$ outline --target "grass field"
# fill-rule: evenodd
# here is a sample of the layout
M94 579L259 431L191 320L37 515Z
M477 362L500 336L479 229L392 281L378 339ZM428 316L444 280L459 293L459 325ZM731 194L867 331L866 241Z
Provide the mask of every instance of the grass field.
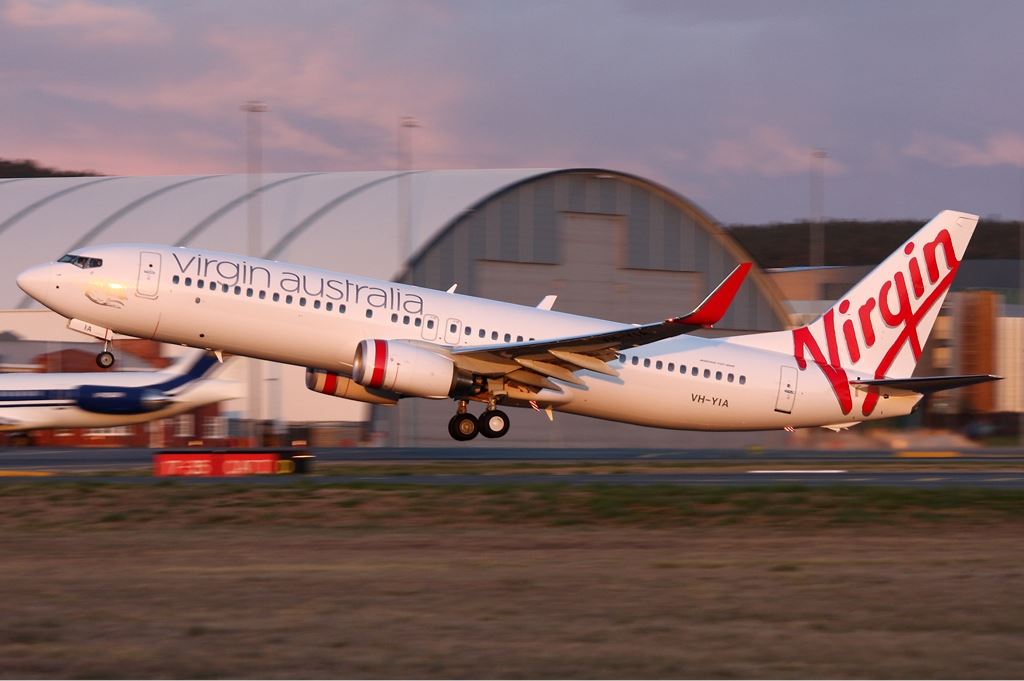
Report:
M287 486L36 483L0 484L0 675L6 677L527 677L1016 678L1024 674L1024 492L800 487L735 489L613 486L490 486L467 487L333 486L302 482Z

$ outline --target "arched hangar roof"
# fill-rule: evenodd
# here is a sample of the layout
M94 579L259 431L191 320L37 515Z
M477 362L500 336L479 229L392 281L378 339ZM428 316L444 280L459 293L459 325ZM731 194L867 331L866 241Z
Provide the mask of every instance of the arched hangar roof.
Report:
M408 174L394 171L263 174L256 183L246 174L190 176L35 178L0 180L0 246L0 268L12 275L0 282L0 306L13 307L24 301L13 280L16 272L85 245L124 242L146 242L196 246L231 252L248 252L248 222L253 206L259 206L256 218L261 225L262 255L381 277L392 277L400 268L398 223L403 213L401 205L410 205L411 245L415 249L455 215L502 187L543 171L525 169L416 171Z
M452 170L294 173L265 174L256 179L244 174L143 177L20 178L0 180L0 264L9 275L0 281L0 307L31 306L14 282L16 272L86 245L122 242L147 242L187 245L239 253L249 251L249 219L260 224L260 251L264 256L390 279L404 267L403 247L414 253L412 271L430 265L447 239L456 239L471 225L510 224L510 198L527 195L540 197L529 209L544 211L628 213L630 224L649 225L649 229L629 229L626 247L627 267L707 270L709 280L750 257L693 203L664 187L632 175L601 169L495 169L491 170ZM750 280L782 324L786 313L769 280L755 270ZM672 241L673 226L664 221L667 214L680 215L685 229L699 235L691 255L686 245ZM520 233L517 243L532 249L525 260L547 262L556 256L543 252L546 241ZM484 244L481 254L508 255L509 234L503 244ZM517 248L513 260L524 260L524 253ZM408 225L409 240L404 239L402 225ZM538 213L537 225L547 219Z
M464 292L532 305L538 294L558 294L567 311L629 322L651 321L665 315L686 313L739 263L753 261L747 252L696 204L668 188L635 175L604 169L577 168L538 173L502 187L454 217L414 254L400 278L426 287L445 288L456 282ZM756 265L719 328L734 330L777 330L788 325L788 311L772 281Z

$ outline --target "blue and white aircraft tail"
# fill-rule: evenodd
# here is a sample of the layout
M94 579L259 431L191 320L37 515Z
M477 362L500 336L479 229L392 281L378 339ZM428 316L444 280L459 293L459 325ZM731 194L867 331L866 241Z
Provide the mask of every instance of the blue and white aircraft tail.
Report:
M156 371L0 374L0 431L24 431L52 428L100 428L134 424L172 416L208 404L241 397L241 388L237 383L211 378L220 364L215 356L202 350L190 350L171 366Z

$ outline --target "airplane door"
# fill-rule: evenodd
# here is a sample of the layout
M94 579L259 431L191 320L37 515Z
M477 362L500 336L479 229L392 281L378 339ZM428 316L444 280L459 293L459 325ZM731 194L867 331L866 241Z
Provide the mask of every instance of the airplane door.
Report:
M137 295L142 297L151 298L156 298L158 294L161 260L161 255L158 253L144 251L140 253L138 278L137 287Z
M426 341L435 340L437 336L437 329L438 319L436 315L425 315L422 330L422 336Z
M789 366L781 366L779 389L775 411L788 414L792 412L797 388L797 368Z
M444 339L447 344L454 345L458 343L461 337L462 325L461 321L450 317L445 324L445 328Z

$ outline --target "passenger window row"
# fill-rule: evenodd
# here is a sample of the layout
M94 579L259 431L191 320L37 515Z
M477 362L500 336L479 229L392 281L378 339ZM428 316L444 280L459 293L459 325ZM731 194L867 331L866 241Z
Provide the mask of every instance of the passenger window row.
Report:
M401 322L404 325L409 325L411 324L417 327L423 326L423 318L415 316L404 315L400 318L397 313L392 313L391 318L391 323L397 323ZM435 325L435 320L429 317L426 321L426 329L434 329Z
M490 333L490 340L495 341L502 340L507 343L512 342L513 336L509 333L505 333L502 337L499 331L492 330ZM477 332L477 336L481 339L487 338L488 334L487 330L480 328ZM464 335L469 338L473 333L473 328L467 325L464 329ZM524 337L519 335L515 337L515 342L523 342Z
M507 343L516 342L535 341L534 337L525 338L521 335L514 335L508 332L504 333L493 330L489 332L482 328L478 328L476 334L479 339L487 339L489 334L490 341L501 341ZM463 328L463 334L467 340L473 336L474 331L472 326L468 325ZM448 331L452 334L458 334L458 323L451 323Z
M236 295L265 300L267 296L267 291L225 284L187 276L183 277L177 274L172 276L172 283L211 291L232 292ZM347 309L345 304L341 303L336 304L331 301L324 302L317 298L310 300L302 296L296 297L291 294L283 294L275 292L270 295L273 302L279 302L283 299L285 304L290 305L297 303L300 307L310 306L317 310L323 309L331 313L337 306L338 313L345 313ZM424 326L424 318L413 315L402 315L391 313L391 322L420 327ZM507 343L512 342L514 336L510 333L502 334L498 331L489 331L491 341L502 340ZM465 326L463 332L467 339L473 335L473 327ZM425 323L427 329L434 329L436 321L429 317ZM478 332L478 337L484 339L488 337L488 331L481 328ZM373 308L367 308L364 315L368 318L373 318ZM458 324L451 324L450 333L458 333ZM515 342L524 342L524 335L515 335ZM530 337L528 341L534 341L535 337Z
M232 286L227 284L188 277L183 278L179 275L174 275L171 283L213 291L218 291L251 298L255 297L261 300L267 300L267 292L263 290L257 290L250 287L244 288L237 285ZM335 306L333 301L324 302L317 298L310 300L303 296L296 297L291 294L283 295L277 291L271 294L272 302L279 302L283 299L285 304L290 305L297 303L301 307L311 306L313 309L333 312L336 306L338 313L344 313L348 310L344 303L339 303ZM368 308L366 317L372 317L372 310Z
M0 392L0 399L11 399L42 398L45 393L37 390L5 390ZM72 391L67 391L67 396L63 395L65 391L50 391L51 397L56 398L66 397L68 398L73 397Z
M695 366L688 367L683 364L678 364L678 371L682 376L688 373L694 377L702 376L706 379L711 379L713 374L714 380L725 380L729 383L737 382L737 376L733 373L724 373L706 368L702 370ZM642 361L642 367L675 373L677 368L674 362L665 362L661 360L653 360L645 357ZM634 366L641 366L641 360L638 356L632 355L629 362ZM738 382L741 386L746 384L746 375L738 375ZM627 359L624 354L618 354L619 361L625 364Z

